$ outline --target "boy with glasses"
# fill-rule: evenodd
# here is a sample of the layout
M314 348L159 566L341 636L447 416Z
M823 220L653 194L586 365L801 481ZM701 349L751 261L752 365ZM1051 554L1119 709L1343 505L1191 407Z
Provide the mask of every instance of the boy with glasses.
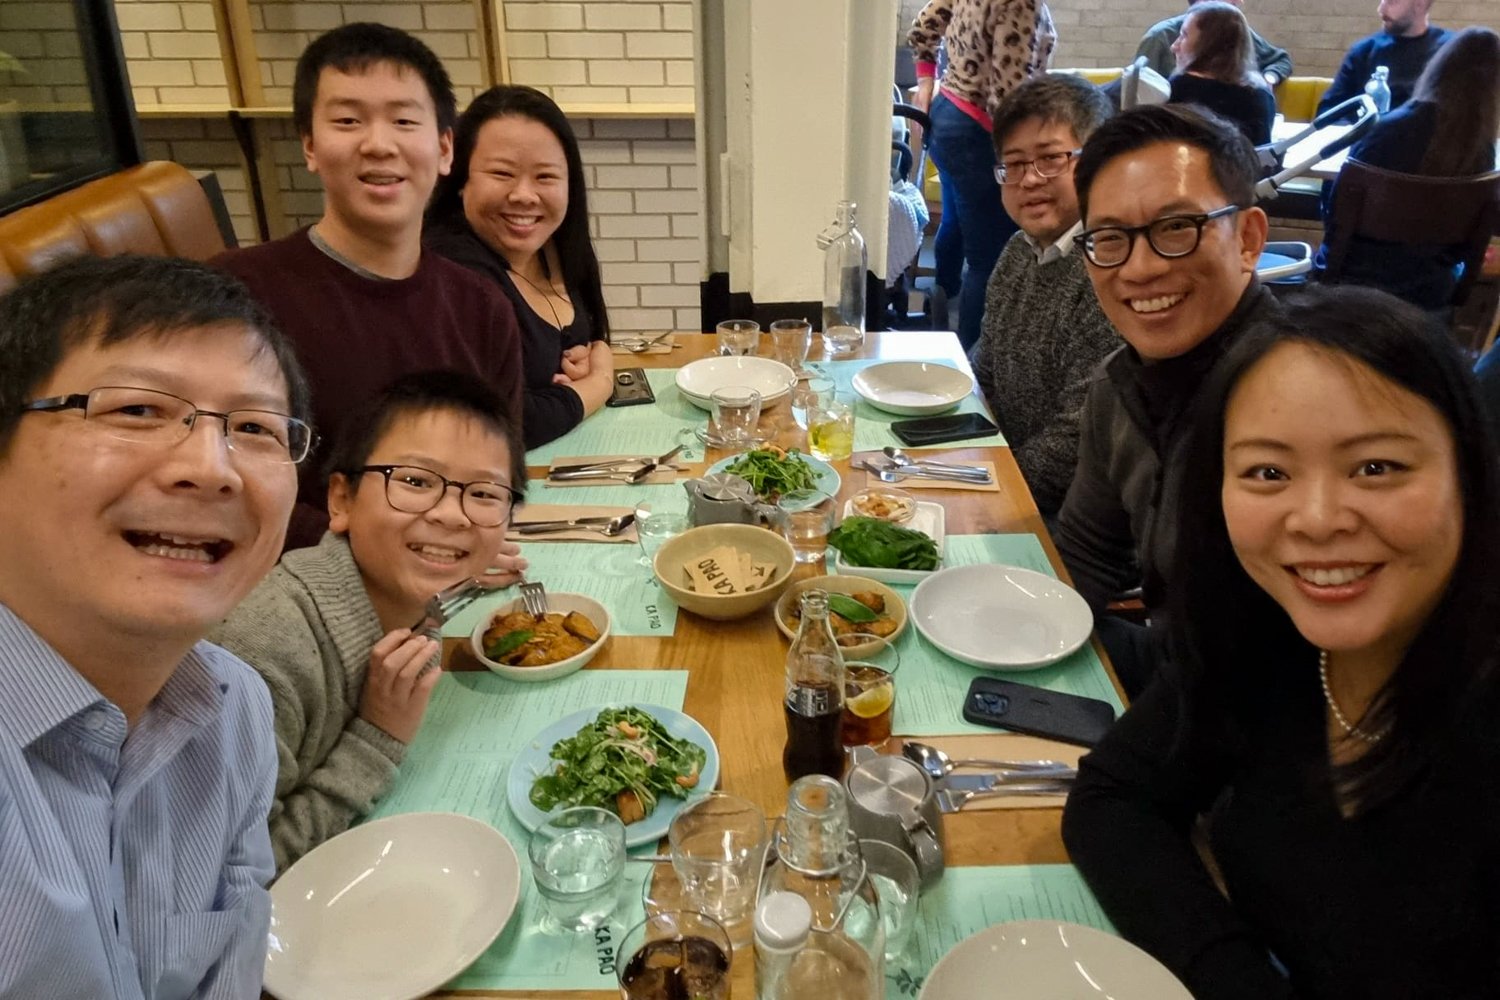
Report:
M1076 237L1101 308L1126 343L1105 361L1090 386L1083 413L1077 467L1055 525L1054 541L1080 592L1098 613L1113 596L1143 581L1147 609L1159 603L1161 581L1154 575L1150 552L1165 540L1156 519L1165 461L1201 382L1222 352L1253 321L1273 313L1277 304L1253 276L1267 233L1267 215L1251 205L1257 170L1254 148L1234 125L1190 106L1165 105L1132 110L1107 121L1086 141L1074 174L1085 230ZM1102 615L1098 627L1128 694L1134 694L1148 680L1152 658L1143 633Z
M212 636L261 672L272 692L279 766L269 828L278 872L361 817L389 790L408 744L415 736L440 671L435 667L440 644L422 630L428 600L449 587L480 576L505 535L511 509L521 498L525 480L524 455L517 428L497 394L472 376L447 371L403 376L351 416L331 453L326 497L331 529L316 546L287 553L275 569Z
M1111 113L1110 103L1098 89L1078 76L1052 75L1025 82L1002 101L995 115L993 137L1002 202L1022 230L1009 240L989 281L980 338L970 355L976 378L1002 428L1040 512L1049 519L1057 513L1076 467L1080 416L1093 368L1118 345L1118 338L1099 306L1072 238L1082 228L1072 175L1079 147Z
M266 824L276 769L270 702L260 678L233 656L200 640L264 577L279 553L296 490L296 466L310 443L307 388L290 347L246 289L223 273L181 259L82 257L22 282L0 306L0 622L0 997L251 997L259 994L271 909L264 885L274 871Z

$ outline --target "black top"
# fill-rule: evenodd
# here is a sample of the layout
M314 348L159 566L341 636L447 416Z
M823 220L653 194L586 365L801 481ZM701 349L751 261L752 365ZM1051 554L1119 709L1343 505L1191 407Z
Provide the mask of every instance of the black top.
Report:
M1201 106L1236 124L1252 143L1259 146L1270 142L1276 107L1274 95L1269 88L1225 83L1217 80L1186 74L1172 76L1169 103L1189 103Z
M1492 761L1466 760L1435 769L1436 776L1357 818L1344 819L1335 799L1327 756L1325 709L1314 654L1305 648L1265 667L1236 745L1224 739L1225 725L1181 705L1181 691L1170 678L1158 679L1083 762L1062 822L1066 847L1120 933L1162 960L1199 1000L1287 998L1472 998L1500 996L1500 888L1498 780ZM1211 814L1209 840L1229 897L1217 890L1190 839L1198 815Z
M523 429L526 448L531 449L547 443L565 434L584 419L583 403L578 393L566 386L553 385L551 378L561 370L562 352L569 347L588 344L594 339L592 318L575 296L573 321L559 329L535 312L517 287L506 261L481 241L461 216L426 226L423 237L426 247L497 283L512 304L520 327L525 395Z
M1346 54L1332 83L1319 101L1319 113L1361 93L1378 66L1386 66L1389 70L1388 83L1392 93L1391 110L1395 110L1410 99L1414 85L1432 56L1452 34L1445 29L1431 25L1423 35L1411 38L1397 37L1380 32L1359 40Z

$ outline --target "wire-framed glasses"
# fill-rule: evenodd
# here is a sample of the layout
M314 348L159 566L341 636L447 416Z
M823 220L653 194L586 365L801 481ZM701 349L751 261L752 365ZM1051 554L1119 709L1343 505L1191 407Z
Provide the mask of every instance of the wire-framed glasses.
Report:
M1241 210L1239 205L1228 205L1207 213L1164 216L1144 225L1131 227L1105 226L1083 232L1074 237L1075 242L1082 250L1090 263L1098 267L1109 268L1121 266L1130 258L1137 236L1144 234L1153 251L1163 258L1178 258L1192 254L1199 245L1204 226L1210 221L1231 215Z
M296 464L308 455L314 437L309 424L288 414L262 409L238 409L222 412L198 408L193 402L167 392L130 386L104 386L82 393L43 398L21 404L20 412L54 412L81 408L87 425L116 440L164 446L175 445L189 437L200 415L221 419L228 448L240 455L272 463Z
M1067 151L1043 154L1029 160L1016 159L1003 161L994 168L994 175L997 182L1003 185L1022 183L1028 168L1032 168L1040 178L1049 179L1061 175L1067 168L1070 161L1081 153L1081 148Z
M505 523L514 503L514 491L507 485L490 481L461 482L449 479L431 470L415 466L393 465L367 465L355 471L362 473L378 473L384 477L387 503L400 512L419 514L428 512L440 504L449 486L460 490L460 506L465 516L475 525L481 527L496 527Z

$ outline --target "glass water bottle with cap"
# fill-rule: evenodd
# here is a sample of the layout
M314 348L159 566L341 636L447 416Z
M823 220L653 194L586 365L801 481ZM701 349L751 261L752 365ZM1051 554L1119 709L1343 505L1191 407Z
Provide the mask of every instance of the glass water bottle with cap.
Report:
M797 780L790 788L784 826L773 842L774 857L762 878L754 922L757 1000L878 1000L884 996L884 929L880 916L878 894L860 854L857 839L849 828L847 799L842 784L826 776L814 775Z
M855 224L856 203L842 200L838 205L835 223L818 236L818 244L825 249L825 275L822 317L822 334L826 353L830 355L849 354L859 349L864 341L865 323L867 257L865 243Z
M1390 111L1392 95L1389 83L1389 69L1385 66L1377 66L1364 88L1365 93L1371 97L1375 104L1378 112L1383 115Z
M811 588L801 595L801 625L787 657L784 702L787 736L783 754L784 771L789 782L810 774L822 774L838 779L843 774L844 754L840 731L844 697L844 662L830 625L827 592Z

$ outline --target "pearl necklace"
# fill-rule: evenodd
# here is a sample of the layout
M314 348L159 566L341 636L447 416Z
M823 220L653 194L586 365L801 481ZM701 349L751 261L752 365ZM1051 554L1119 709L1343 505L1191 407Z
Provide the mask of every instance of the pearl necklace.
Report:
M1327 650L1319 650L1319 669L1322 687L1326 702L1333 714L1335 719L1347 734L1370 744L1376 743L1383 737L1381 733L1370 734L1349 722L1340 709L1331 691L1327 668L1329 654Z

